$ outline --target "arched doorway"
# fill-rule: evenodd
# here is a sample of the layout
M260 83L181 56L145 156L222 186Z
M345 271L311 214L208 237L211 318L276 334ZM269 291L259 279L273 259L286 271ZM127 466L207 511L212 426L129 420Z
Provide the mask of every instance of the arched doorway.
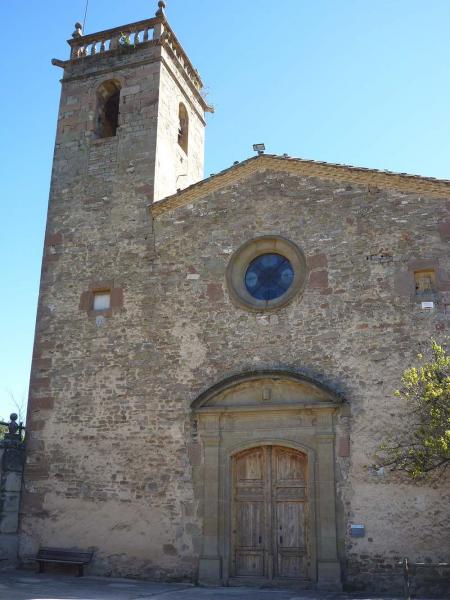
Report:
M340 561L338 555L335 472L335 429L336 415L342 404L342 399L319 383L292 372L267 370L246 373L224 380L205 391L192 404L192 417L195 422L201 454L200 465L194 469L195 492L200 501L203 526L201 555L199 561L199 579L201 583L233 584L235 579L283 582L307 580L321 587L339 589L341 585Z
M243 451L232 457L231 558L230 572L232 577L274 580L311 580L310 519L308 501L308 458L306 454L294 449L276 445L265 445Z

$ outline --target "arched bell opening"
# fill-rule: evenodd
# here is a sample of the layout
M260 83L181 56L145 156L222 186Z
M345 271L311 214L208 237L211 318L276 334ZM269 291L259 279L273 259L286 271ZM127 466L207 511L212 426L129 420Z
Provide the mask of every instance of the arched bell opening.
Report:
M186 106L182 103L179 104L178 123L178 144L186 154L188 154L189 136L189 118Z
M117 131L119 124L120 98L121 84L116 80L109 80L104 82L98 87L97 92L96 130L96 134L97 138L107 138L116 136Z

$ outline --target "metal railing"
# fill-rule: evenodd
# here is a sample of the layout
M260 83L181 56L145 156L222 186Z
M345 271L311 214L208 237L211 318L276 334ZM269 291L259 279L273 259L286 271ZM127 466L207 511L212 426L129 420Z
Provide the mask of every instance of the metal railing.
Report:
M415 575L417 569L424 568L450 568L450 563L445 562L439 563L435 563L421 562L411 563L406 556L402 561L397 564L403 567L403 578L404 600L411 600L411 576Z

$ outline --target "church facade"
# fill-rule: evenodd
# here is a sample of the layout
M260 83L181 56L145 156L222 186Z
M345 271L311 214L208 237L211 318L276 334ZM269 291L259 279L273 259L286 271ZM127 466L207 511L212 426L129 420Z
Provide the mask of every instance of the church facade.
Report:
M155 18L86 36L77 24L68 61L52 61L64 70L41 281L29 400L27 462L21 512L21 556L25 561L40 545L95 550L92 573L226 584L285 584L390 589L401 581L400 559L440 561L448 559L449 485L413 484L392 473L372 468L374 454L390 427L404 425L406 409L392 398L402 373L432 336L441 340L450 323L450 182L263 154L259 154L203 181L205 112L211 110L201 94L202 82L167 22L162 2Z

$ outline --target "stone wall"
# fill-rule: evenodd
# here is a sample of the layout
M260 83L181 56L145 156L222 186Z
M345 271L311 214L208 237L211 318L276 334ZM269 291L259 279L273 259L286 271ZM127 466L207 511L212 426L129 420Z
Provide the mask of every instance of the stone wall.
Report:
M5 440L0 442L0 569L7 568L16 567L18 560L18 532L19 510L25 452L24 444Z
M160 79L160 99L158 109L158 126L155 177L155 202L174 193L179 189L183 189L203 178L205 123L203 113L193 95L183 84L182 77L179 71L170 66L169 56L165 52L165 61L162 65ZM177 137L179 122L179 103L184 103L187 109L189 119L188 152L184 152L178 144L172 143Z
M157 177L172 192L201 178L203 167L203 104L199 93L180 66L178 57L157 40L127 49L65 62L49 206L30 387L28 421L30 428L22 517L22 557L35 552L39 544L98 548L93 570L133 575L192 574L194 558L180 564L174 544L166 537L166 493L148 472L147 460L156 467L170 449L163 445L161 435L171 443L173 422L157 425L160 435L152 435L146 413L147 397L134 389L140 366L151 357L151 346L139 307L153 298L147 293L155 248L147 206L155 197L155 172L178 155L178 108L181 97L190 115L189 174L178 179L178 170ZM119 126L116 137L97 139L95 133L97 89L104 81L116 79L121 86ZM108 315L96 316L89 301L95 289L111 290L111 310ZM73 506L64 517L64 526L49 527L61 498ZM159 549L154 559L149 558L147 533L151 530ZM170 157L162 156L156 141L159 134ZM101 522L108 531L106 547L100 539ZM152 516L148 515L148 499L159 496L162 505L154 498ZM102 514L90 511L92 501L104 507ZM158 562L161 546L169 566ZM179 466L171 477L184 475ZM106 485L102 474L106 473L110 482ZM147 472L144 478L137 476L138 471ZM126 301L132 294L133 306Z
M405 408L392 398L404 367L415 362L417 352L427 344L431 335L443 340L449 325L448 307L450 286L448 245L439 225L448 218L448 199L315 178L301 177L267 171L228 185L218 191L155 217L156 252L165 278L155 276L156 291L162 300L153 309L161 374L169 370L176 381L164 382L172 398L180 385L189 399L203 388L231 374L258 368L287 367L307 374L343 394L352 412L340 419L337 439L345 437L347 426L350 437L349 456L336 446L342 567L347 582L362 586L373 580L370 573L378 573L379 586L392 586L392 579L402 582L396 563L406 554L412 560L448 560L444 541L448 535L448 480L424 486L404 482L390 474L375 474L370 468L375 450L390 427L402 426ZM224 275L230 257L243 243L259 235L280 234L298 244L306 253L309 266L309 279L302 298L272 314L253 314L235 308L230 301ZM414 285L414 270L433 265L439 276L435 296L436 311L423 312ZM366 537L353 539L349 534L350 523L365 523ZM173 338L178 339L178 358L173 357Z
M404 424L404 408L391 397L403 370L433 334L439 340L448 328L449 250L439 228L448 215L447 199L312 177L262 171L179 208L164 212L147 224L123 190L126 174L117 169L117 191L102 210L80 201L73 190L55 198L49 221L63 236L54 240L54 258L44 266L32 386L30 460L22 535L22 553L28 552L40 543L96 549L93 572L178 579L195 578L202 541L203 506L191 465L202 467L203 450L193 438L190 405L201 392L227 377L256 369L282 368L307 375L343 396L351 414L341 414L336 423L337 512L339 555L345 579L350 586L373 586L376 573L378 586L401 584L401 574L392 576L397 561L405 554L413 560L447 560L449 484L416 485L370 471L373 453L389 427ZM304 292L287 306L269 314L252 313L232 305L224 277L230 257L245 241L264 234L282 235L302 248L308 261L308 279ZM123 306L99 322L79 301L92 282L107 279L123 289ZM435 312L423 312L415 295L413 270L423 264L434 264L439 275ZM350 538L350 523L365 523L366 537ZM54 183L60 190L65 184L59 179Z

